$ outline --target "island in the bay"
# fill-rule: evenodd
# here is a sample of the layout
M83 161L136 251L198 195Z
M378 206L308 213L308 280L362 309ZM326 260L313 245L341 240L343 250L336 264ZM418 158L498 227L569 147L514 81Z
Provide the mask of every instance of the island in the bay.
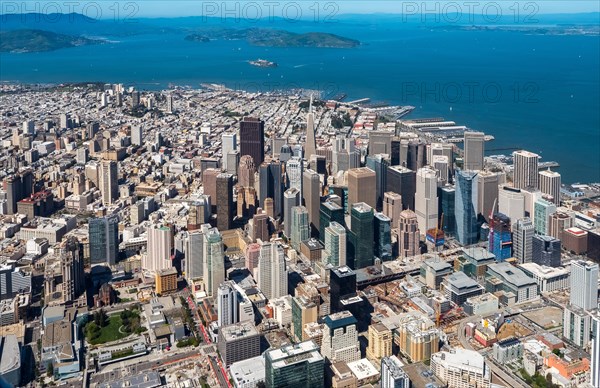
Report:
M33 52L40 52L51 51L66 48L102 43L102 40L86 38L81 36L77 36L61 34L48 31L29 29L22 29L20 30L0 31L0 52L26 53Z
M196 33L186 36L185 40L196 41L200 37L202 42L211 39L234 40L246 40L250 45L272 47L307 47L330 48L351 48L359 46L360 42L357 40L329 33L318 32L298 33L282 30L262 28L251 28L247 29L210 29L202 32L202 34Z

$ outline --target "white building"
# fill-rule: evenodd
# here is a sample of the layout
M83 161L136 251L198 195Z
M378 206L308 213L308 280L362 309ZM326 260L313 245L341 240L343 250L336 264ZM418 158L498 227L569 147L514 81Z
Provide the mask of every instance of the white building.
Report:
M406 372L402 369L404 365L396 356L391 356L389 357L384 357L381 362L381 373L380 388L410 388L410 380Z
M543 293L561 290L568 289L570 285L570 269L561 267L556 268L544 266L532 262L521 264L519 266L527 276L532 277L538 285L538 291Z
M326 316L324 320L325 326L323 332L321 351L322 355L330 360L331 363L342 361L347 363L360 360L360 347L358 339L357 321L349 311L342 311L337 313Z
M512 224L513 234L513 257L520 263L526 263L531 262L533 253L533 248L534 225L530 218L525 217L523 218L519 218L516 222Z
M571 262L571 284L570 303L575 306L585 310L590 310L598 307L598 282L599 264L589 261L577 260Z
M484 146L485 140L484 133L480 132L472 132L466 131L464 134L464 170L483 170L484 166Z
M219 285L217 295L217 312L218 320L217 320L219 327L227 326L239 322L238 309L238 293L234 286L234 282L230 281L226 281Z
M436 228L438 223L438 207L437 184L437 176L436 171L428 167L418 169L416 176L415 212L417 216L418 225L422 234L425 234L429 229Z
M278 298L288 294L288 286L287 271L285 259L285 254L282 247L277 243L263 242L260 251L258 267L258 286L265 295L267 299Z
M559 207L560 203L561 177L559 173L549 170L544 171L539 171L539 188L542 193L552 196L552 202Z
M152 225L147 228L147 254L142 259L142 265L143 269L153 272L157 272L161 270L173 267L171 258L173 246L173 241L172 230L170 226L162 225Z
M537 154L524 150L513 152L513 164L514 168L513 183L516 188L538 187L538 161L539 157Z
M450 351L443 351L435 353L431 357L431 368L433 372L439 379L450 387L457 388L470 388L474 387L483 388L489 388L491 384L491 372L485 361L484 357L475 351L457 348Z
M591 382L592 386L596 388L600 388L600 314L596 314L593 318L592 325L592 339L590 351L591 357L591 361L590 365L591 369Z

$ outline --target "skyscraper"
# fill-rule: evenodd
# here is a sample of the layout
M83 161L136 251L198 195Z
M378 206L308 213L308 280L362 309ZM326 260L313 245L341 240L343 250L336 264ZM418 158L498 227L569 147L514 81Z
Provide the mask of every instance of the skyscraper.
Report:
M391 223L393 228L397 226L399 221L399 217L402 210L402 199L400 194L392 192L384 192L383 214L384 214L391 219Z
M439 193L440 204L439 209L443 216L442 223L442 229L446 237L447 236L454 236L456 233L455 201L455 187L450 185L445 186L440 188Z
M219 285L217 293L217 315L218 317L217 322L219 327L227 326L239 322L238 311L238 294L233 281L225 281Z
M374 215L373 208L364 202L353 203L351 210L351 229L350 234L347 264L354 269L358 269L367 267L373 265L374 259Z
M561 264L561 241L550 236L542 235L534 235L532 239L532 261L537 264L552 267L559 267Z
M228 153L237 149L237 135L234 133L223 133L221 139L222 137L222 148L221 146L222 154L222 169L227 172L228 170Z
M117 162L110 160L104 160L100 165L100 188L102 195L102 201L105 206L112 204L119 196L118 185L118 177Z
M596 314L592 320L592 338L590 352L591 356L590 369L591 373L591 377L590 381L592 386L596 388L600 387L600 314Z
M331 168L333 175L341 171L347 171L354 168L358 168L360 165L360 155L355 146L354 139L348 138L343 135L338 135L333 146L332 155L332 163Z
M336 267L346 265L346 254L347 242L346 229L340 224L334 221L332 221L324 230L324 249L323 256L326 262Z
M386 216L382 213L375 213L374 218L374 255L382 261L387 261L392 260L391 227L391 219Z
M512 253L512 247L511 224L510 219L505 215L501 213L495 213L490 221L490 228L488 240L488 250L495 255L497 261L503 261L511 257Z
M134 145L141 146L143 143L143 132L142 127L141 125L131 126L131 144Z
M173 235L171 226L165 225L152 225L147 228L147 254L142 259L142 267L146 270L153 272L157 272L161 270L171 268L172 266Z
M254 187L254 181L256 169L254 161L250 155L244 155L240 157L240 162L238 170L238 182L241 187Z
M369 168L363 167L349 170L348 173L348 209L352 209L354 204L363 202L372 208L376 208L376 190L372 189L376 187L376 173Z
M258 266L258 286L268 300L281 297L288 294L288 284L287 271L285 259L285 254L282 247L277 243L263 242L261 248Z
M485 144L484 133L480 132L472 132L466 131L464 134L464 163L463 170L472 170L476 171L483 170L484 166L484 150Z
M296 207L292 207L292 217L291 222L292 226L290 239L292 248L299 252L301 242L310 238L309 216L308 211L305 206L298 206Z
M284 388L289 387L320 388L324 388L324 360L319 351L318 345L311 340L292 345L286 345L280 348L276 348L270 349L265 352L265 384L267 388Z
M202 230L199 229L188 232L185 239L184 251L185 259L185 275L188 280L198 279L203 277L203 268L204 270L203 258L204 238Z
M285 236L289 238L291 237L292 223L292 208L296 206L300 206L301 197L300 192L297 188L290 188L284 192L283 214L284 222L284 232Z
M401 258L411 257L420 254L419 244L420 240L420 233L416 214L411 210L405 210L400 213L398 237L399 241L399 253Z
M425 166L417 171L417 175L415 201L415 213L416 213L420 231L425 234L430 229L436 228L438 225L438 208L437 185L437 176L435 170Z
M335 313L344 310L345 306L340 302L343 300L355 295L357 290L356 285L356 272L347 266L341 266L330 270L330 298L331 302L330 309L331 313Z
M342 311L325 316L324 320L325 328L324 326L321 350L321 354L329 360L332 364L338 362L347 362L359 361L361 354L358 338L357 321L355 317L348 311Z
M514 169L513 176L513 183L515 188L527 188L529 187L538 188L538 177L539 173L538 168L538 161L539 157L537 154L524 150L513 152L513 165Z
M284 188L281 163L277 161L271 161L269 162L264 162L259 168L259 181L260 185L259 194L259 201L260 205L263 209L266 208L265 203L266 198L272 198L274 206L274 218L279 218L283 216L283 196Z
M498 203L498 211L508 216L512 220L516 220L525 216L525 197L521 190L505 185L499 186Z
M294 188L298 190L302 197L303 166L303 162L301 158L297 157L291 157L286 163L287 187L290 188Z
M231 229L234 215L235 213L233 199L233 176L230 174L222 173L217 176L216 187L216 197L219 198L217 205L217 228L222 231Z
M498 202L499 190L499 185L505 183L505 174L502 172L493 172L486 170L478 172L476 179L477 183L477 207L476 212L481 215L489 222L493 212L498 211L498 208L492 209L493 205Z
M304 149L304 157L307 161L311 160L313 155L316 155L316 138L315 129L314 114L312 110L312 95L311 95L309 107L309 110L307 114L306 131L306 143ZM313 166L310 167L313 168Z
M375 181L376 197L376 204L375 208L379 211L381 211L383 207L383 197L386 190L387 173L387 169L390 165L389 158L389 154L374 154L368 156L366 162L367 167L374 171L376 177Z
M382 358L381 363L381 373L380 388L410 388L410 379L404 370L402 369L404 365L396 356L391 356Z
M89 238L90 260L92 264L102 264L115 265L118 257L119 247L118 216L112 214L111 216L99 218L93 218L89 220Z
M225 279L225 268L223 244L222 236L217 228L211 228L207 227L203 229L204 241L203 247L204 249L204 258L203 262L204 266L204 282L206 287L206 291L209 296L214 297L217 295L217 288Z
M457 171L456 178L455 207L455 213L457 230L456 237L459 242L463 245L468 245L476 243L478 239L478 224L476 214L474 201L477 197L477 187L475 183L476 172L472 171L462 171Z
M530 218L527 217L518 219L516 223L513 223L513 256L520 263L527 263L532 261L533 245L534 227Z
M401 195L403 209L409 209L414 210L415 203L416 181L416 172L402 166L390 166L387 171L386 190L397 193Z
M63 281L62 291L64 302L71 302L78 298L85 288L84 266L83 259L83 250L77 238L70 236L63 241L60 247L61 259L61 270Z
M559 207L560 203L561 177L561 175L548 169L548 170L539 172L539 188L541 192L548 195L552 197L552 202Z
M327 200L327 201L320 203L320 227L319 238L321 242L324 242L325 236L325 229L329 226L331 222L336 222L342 225L345 225L345 216L343 207L332 201Z
M247 155L251 156L255 165L261 165L264 160L264 121L257 118L244 117L240 123L240 157Z
M534 205L534 224L536 233L546 235L549 231L549 226L550 216L556 211L556 207L553 203L548 201L544 199L538 199Z
M570 301L571 305L575 306L584 310L591 310L597 308L598 304L598 282L599 264L590 261L576 260L571 262L571 284Z
M319 220L320 203L321 193L321 184L319 174L313 170L309 169L303 172L303 186L302 190L304 203L308 212L310 229L312 236L317 236L320 229Z
M391 147L392 141L393 131L383 130L377 130L373 131L369 131L369 140L368 153L369 155L384 154L391 155L392 151Z

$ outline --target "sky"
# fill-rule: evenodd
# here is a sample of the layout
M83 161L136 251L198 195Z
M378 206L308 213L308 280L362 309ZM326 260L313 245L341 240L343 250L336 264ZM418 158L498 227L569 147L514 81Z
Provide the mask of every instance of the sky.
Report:
M518 15L600 12L600 0L457 0L453 1L447 0L340 0L336 1L324 0L242 0L238 1L226 0L138 0L134 1L122 0L58 0L54 1L2 0L0 4L0 14L33 12L48 13L67 13L74 12L86 14L96 14L101 11L101 18L109 18L114 16L118 9L120 16L127 15L138 17L222 16L236 14L250 17L259 16L292 17L301 16L305 18L323 17L347 14L365 14L378 13L401 14L430 13L462 13L514 15L518 11Z

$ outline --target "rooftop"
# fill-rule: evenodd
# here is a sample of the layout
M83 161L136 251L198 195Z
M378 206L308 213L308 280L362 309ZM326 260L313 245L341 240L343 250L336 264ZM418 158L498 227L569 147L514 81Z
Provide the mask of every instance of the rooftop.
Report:
M501 277L503 281L508 283L513 284L518 287L522 287L536 284L534 280L526 275L525 273L518 268L506 262L502 262L488 265L488 270Z

